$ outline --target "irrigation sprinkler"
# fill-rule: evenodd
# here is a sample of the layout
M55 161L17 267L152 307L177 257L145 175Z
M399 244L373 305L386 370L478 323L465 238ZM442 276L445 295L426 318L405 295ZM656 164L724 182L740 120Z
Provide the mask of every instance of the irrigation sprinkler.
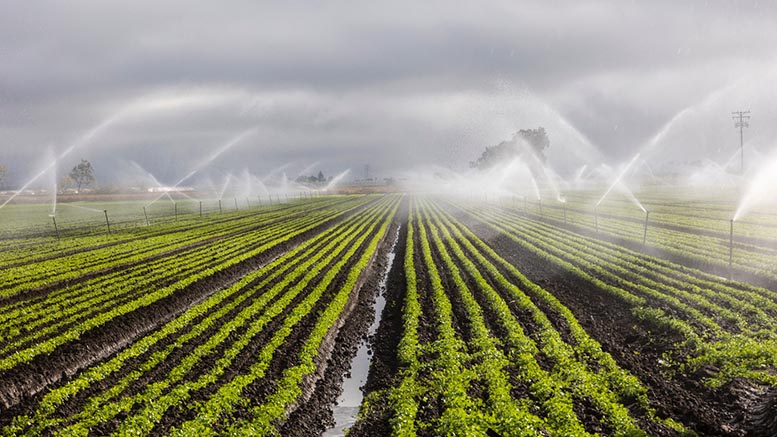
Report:
M55 215L52 214L51 216L53 223L56 235L58 240L60 240L61 239L57 224Z
M143 206L143 210L146 223L147 226L150 226L150 224L147 213L146 206Z
M257 198L258 199L259 207L262 207L262 203L261 196L258 195Z
M199 215L201 219L202 216L202 201L199 201Z
M646 212L644 225L643 238L643 243L642 241L643 247L646 243L646 239L648 226L649 215L649 211L646 210L645 213Z
M178 213L177 202L174 202L174 213L175 219L177 222L178 218Z
M234 200L235 208L236 212L239 208L238 207L238 202L235 196Z
M273 196L269 195L268 194L269 204L272 205L272 197Z
M219 208L219 212L222 213L223 213L222 202L220 198L218 201Z
M538 206L540 218L543 218L542 203L541 199L538 199Z
M250 205L250 201L248 197L246 199L247 208L251 209L249 208L251 207Z
M733 239L734 235L733 231L734 221L733 217L730 221L730 235L729 256L729 275L730 279L732 277L733 259Z
M563 210L564 224L566 227L567 223L567 206L566 202L563 202Z
M107 210L103 210L105 217L108 234L111 234L110 222L109 221Z
M527 214L528 210L528 201L527 196L525 196L523 197L524 203L523 201L524 210L524 214Z
M599 232L599 225L598 214L598 210L595 206L594 208L594 212L595 226L595 230L598 235Z
M289 197L287 193L285 195L287 203L289 202Z

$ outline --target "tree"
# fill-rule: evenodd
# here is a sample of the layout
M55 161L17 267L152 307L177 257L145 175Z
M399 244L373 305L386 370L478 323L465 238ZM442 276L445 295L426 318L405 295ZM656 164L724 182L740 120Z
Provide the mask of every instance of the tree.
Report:
M0 189L2 189L5 187L7 174L7 167L4 165L0 165Z
M541 126L536 129L520 129L517 135L523 139L531 148L537 158L544 163L546 159L544 154L544 150L549 147L550 143L545 128Z
M482 154L476 161L470 162L471 167L483 170L493 167L494 165L508 161L516 157L520 157L530 155L526 161L530 167L534 167L535 163L531 156L532 155L543 164L545 160L544 150L548 148L550 144L547 134L544 128L541 126L535 129L522 129L513 134L512 140L504 141L494 146L487 146Z
M322 171L319 171L317 178L319 183L323 183L325 180L324 173L323 175Z
M87 160L81 158L81 162L73 168L69 174L69 177L75 182L77 186L77 190L80 191L82 186L87 185L95 181L94 172L91 163Z

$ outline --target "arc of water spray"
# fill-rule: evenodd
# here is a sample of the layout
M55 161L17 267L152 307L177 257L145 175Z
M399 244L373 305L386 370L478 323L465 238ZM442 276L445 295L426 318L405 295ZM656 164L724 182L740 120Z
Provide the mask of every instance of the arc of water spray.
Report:
M349 168L337 175L324 187L323 191L327 191L332 188L350 172L350 168Z
M232 173L227 173L223 184L221 189L220 190L218 199L223 199L223 197L225 193L231 182L232 177Z
M291 163L286 163L272 170L266 175L261 178L261 182L264 183L268 181L271 178L283 171L291 165Z
M594 208L598 208L599 206L609 194L621 181L624 176L628 173L632 166L636 163L640 156L640 153L637 153L625 167L623 168L614 181L608 188L603 195L596 204ZM637 201L637 205L641 208L643 212L646 212L644 207Z
M174 184L171 188L176 188L195 174L203 169L221 155L250 135L256 132L258 128L254 127L244 131L219 148L206 159L197 164L192 170ZM149 206L161 198L165 194L161 194L145 206Z
M31 185L53 168L73 151L77 148L86 144L109 126L127 114L131 108L129 105L103 121L80 137L77 141L73 143L53 160L43 169L29 180L18 190L0 205L0 210L16 197L23 192Z
M542 161L537 154L536 151L523 140L521 140L523 147L524 151L528 153L534 161L536 165L539 169L543 177L548 183L556 196L557 201L564 204L565 200L561 195L559 188L555 181L548 175L548 171L552 172ZM538 194L538 201L540 197ZM536 180L535 183L536 186Z
M130 161L131 165L133 165L137 170L141 172L155 184L160 188L164 186L153 174L146 170L135 161ZM197 200L183 192L176 190L177 193L182 195L190 200ZM165 192L165 193L171 201L171 202L176 203L172 197L169 192Z
M317 161L305 167L298 173L297 178L301 176L306 176L308 172L309 172L315 169L320 163L320 161Z

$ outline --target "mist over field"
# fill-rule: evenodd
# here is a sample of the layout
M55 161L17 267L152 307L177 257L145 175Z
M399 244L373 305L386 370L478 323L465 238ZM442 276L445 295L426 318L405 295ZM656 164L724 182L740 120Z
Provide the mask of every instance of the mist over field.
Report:
M289 177L315 162L328 176L350 168L361 178L368 164L374 177L393 177L431 164L463 172L484 148L509 139L519 129L546 127L551 142L548 165L568 179L582 166L617 165L627 161L671 122L651 163L711 161L725 167L737 150L738 137L729 112L752 109L753 127L745 138L753 156L769 155L777 138L775 119L775 5L771 2L580 2L500 1L452 7L445 2L360 4L292 2L272 5L238 2L227 5L193 5L187 2L104 5L89 2L4 4L0 23L0 162L8 167L8 186L18 187L74 143L78 146L56 165L61 175L83 158L93 161L100 184L122 183L130 161L135 161L165 184L171 184L241 131L255 127L256 133L216 160L205 172L212 180L245 170L262 175L288 163Z
M0 1L0 436L276 436L672 437L777 435L777 85L777 0L668 1L574 0L375 2L252 1L76 2Z

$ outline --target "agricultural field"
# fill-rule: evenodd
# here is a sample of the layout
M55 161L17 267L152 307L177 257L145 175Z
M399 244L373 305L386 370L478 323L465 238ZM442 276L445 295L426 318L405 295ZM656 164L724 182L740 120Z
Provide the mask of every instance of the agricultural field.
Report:
M0 432L3 436L332 435L338 412L336 404L362 345L368 345L369 370L348 436L571 436L776 435L777 427L777 287L777 217L765 210L737 222L735 238L730 239L730 205L707 200L691 205L678 194L658 191L640 196L650 219L626 200L614 199L592 211L586 192L570 193L566 204L507 197L497 200L418 194L357 194L277 199L275 203L207 204L203 214L191 200L142 213L140 202L79 203L72 217L61 216L59 234L45 220L25 226L21 220L8 220L0 241ZM8 215L27 216L47 205L11 204ZM91 213L114 210L115 224ZM378 299L386 302L381 312L373 309Z

